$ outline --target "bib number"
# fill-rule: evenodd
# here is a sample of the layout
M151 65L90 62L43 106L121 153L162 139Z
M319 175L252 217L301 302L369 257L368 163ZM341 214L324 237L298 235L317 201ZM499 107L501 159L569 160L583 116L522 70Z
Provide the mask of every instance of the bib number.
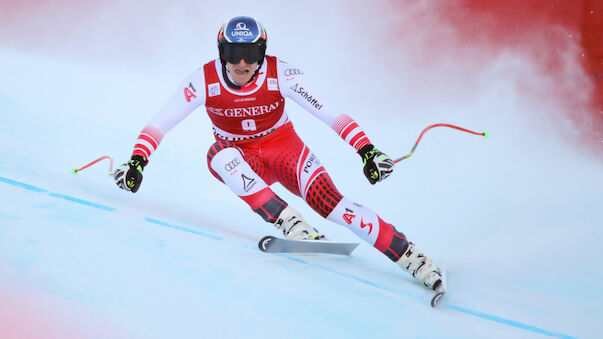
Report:
M243 131L253 131L257 130L256 124L254 120L252 119L248 119L241 121Z

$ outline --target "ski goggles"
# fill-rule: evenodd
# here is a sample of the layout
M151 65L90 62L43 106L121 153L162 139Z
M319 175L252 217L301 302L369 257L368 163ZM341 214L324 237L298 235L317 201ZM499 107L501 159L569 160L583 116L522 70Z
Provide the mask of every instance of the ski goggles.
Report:
M263 57L262 49L258 44L254 43L232 43L223 45L222 55L225 61L232 64L238 64L242 59L248 64L252 64L260 61Z

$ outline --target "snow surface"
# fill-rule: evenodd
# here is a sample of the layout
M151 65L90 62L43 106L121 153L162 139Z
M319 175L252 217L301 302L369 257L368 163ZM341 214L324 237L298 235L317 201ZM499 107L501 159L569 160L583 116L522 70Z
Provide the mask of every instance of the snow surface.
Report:
M287 108L300 136L319 157L344 195L377 211L429 255L446 261L449 271L449 293L439 309L428 306L431 294L365 242L349 257L322 255L275 255L259 252L257 242L264 234L279 235L208 172L205 154L212 142L211 127L202 108L169 133L151 159L140 191L135 195L117 189L108 176L108 162L102 162L73 176L70 170L108 153L118 164L128 159L139 131L188 72L215 56L215 27L233 12L211 8L203 20L176 37L177 29L171 26L155 43L160 47L137 46L106 56L93 48L78 54L75 47L64 44L47 51L0 45L0 299L0 338L435 338L529 337L592 338L600 336L603 271L601 263L603 164L556 133L556 128L569 129L561 118L536 125L530 116L533 106L548 110L556 103L532 102L515 84L517 74L526 73L526 60L508 54L477 70L476 79L464 81L458 74L442 72L461 99L438 98L448 87L428 86L434 97L426 98L427 89L394 94L393 85L408 89L416 79L404 79L405 72L379 69L379 53L333 44L331 38L352 31L337 4L323 6L315 21L287 25L289 18L270 14L292 12L308 16L315 12L305 7L274 8L263 16L257 7L249 13L263 18L270 35L269 52L300 65L329 97L361 125L376 145L395 158L408 153L421 129L432 123L447 122L492 134L488 139L443 128L428 131L413 157L400 163L388 181L372 186L363 178L360 159L334 132L290 101ZM354 235L343 227L326 222L279 184L272 188L303 214L308 221L335 241L357 241ZM105 40L119 29L92 23ZM414 68L413 76L435 77L433 69ZM360 70L356 58L373 61ZM168 22L178 23L177 10L172 10ZM341 23L326 31L321 28L330 22ZM410 62L390 67L409 68Z

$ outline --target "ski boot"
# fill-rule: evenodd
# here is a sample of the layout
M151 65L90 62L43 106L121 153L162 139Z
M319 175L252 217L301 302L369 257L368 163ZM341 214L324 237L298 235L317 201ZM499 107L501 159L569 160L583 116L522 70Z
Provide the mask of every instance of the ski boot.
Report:
M274 226L283 231L285 238L289 240L320 240L325 238L324 235L320 235L316 229L306 224L299 212L288 206L281 211Z
M421 282L427 287L435 291L442 283L442 275L440 269L433 263L431 259L427 257L417 249L415 247L413 243L409 243L407 250L405 252L396 263L403 269L409 273L415 278Z

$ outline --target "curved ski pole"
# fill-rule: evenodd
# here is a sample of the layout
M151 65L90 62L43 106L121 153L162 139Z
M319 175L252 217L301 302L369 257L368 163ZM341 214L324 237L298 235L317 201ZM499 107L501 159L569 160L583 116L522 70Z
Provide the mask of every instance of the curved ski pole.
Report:
M72 171L73 174L76 174L81 171L105 159L109 159L110 160L108 176L113 176L113 168L112 170L113 164L113 159L110 155L106 155L100 157L93 161L85 165L80 168L73 168Z
M441 126L446 127L452 128L469 133L477 135L481 135L487 138L489 134L487 131L483 132L477 132L473 131L454 125L443 123L437 123L439 124L434 124L427 127L423 130L414 145L410 152L406 155L394 160L394 163L397 163L408 158L413 154L425 133L432 128Z

